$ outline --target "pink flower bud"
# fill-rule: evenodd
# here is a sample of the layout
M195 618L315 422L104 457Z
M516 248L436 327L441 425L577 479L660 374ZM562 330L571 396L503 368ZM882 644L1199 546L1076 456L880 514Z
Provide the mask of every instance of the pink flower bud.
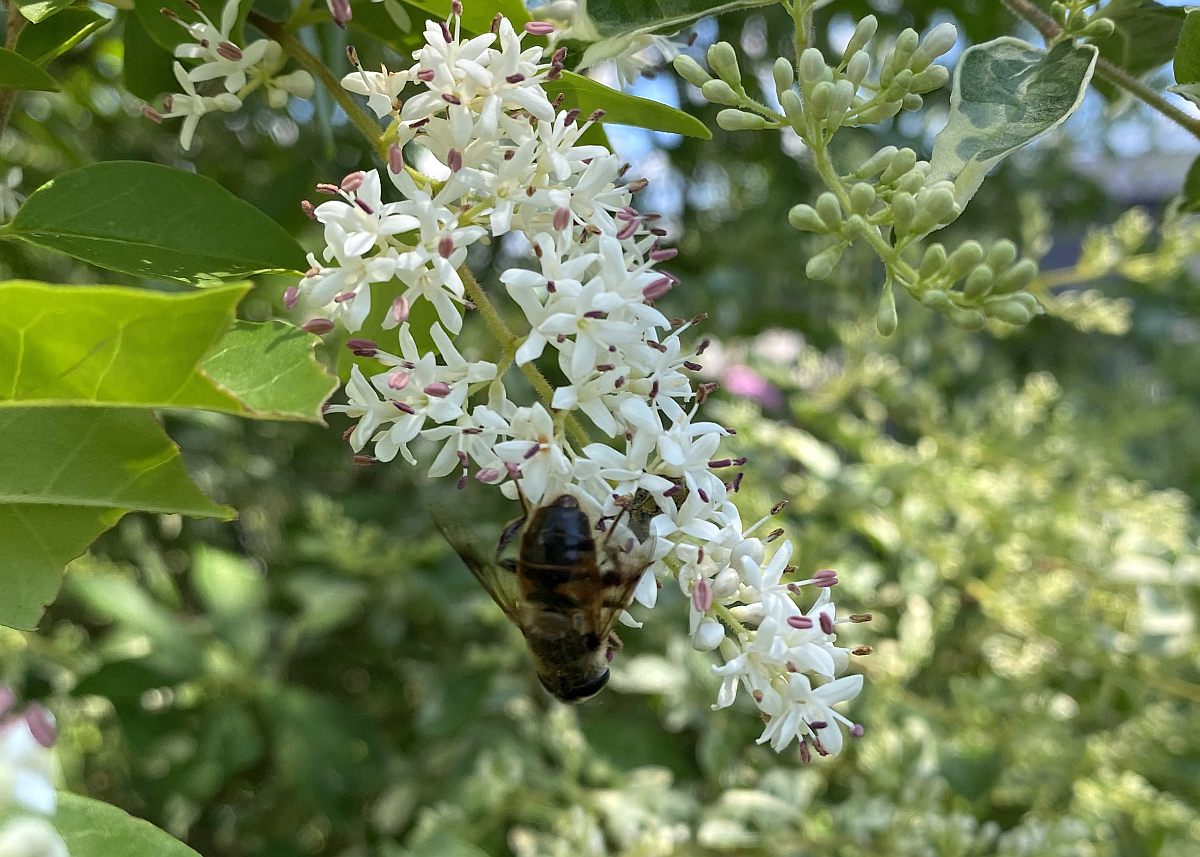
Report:
M352 18L352 12L349 0L327 0L327 4L334 22L340 27L344 29L346 25Z
M435 382L424 387L423 392L428 396L440 398L448 396L452 390L445 382Z
M532 21L524 23L524 29L526 33L538 36L547 36L551 34L555 31L554 25L548 22L540 21Z
M656 300L666 295L673 287L673 281L667 277L663 277L654 281L643 290L643 297L647 300Z
M365 178L365 173L361 170L350 173L343 178L340 184L341 189L348 192L353 192L361 187Z
M314 318L307 321L300 327L306 331L318 335L323 335L329 333L334 329L334 325L331 320L324 318Z
M813 626L813 622L810 618L803 616L789 616L787 619L787 624L793 628L801 630L811 629Z
M283 301L286 308L290 310L295 308L299 300L299 288L294 285L286 288L283 297Z

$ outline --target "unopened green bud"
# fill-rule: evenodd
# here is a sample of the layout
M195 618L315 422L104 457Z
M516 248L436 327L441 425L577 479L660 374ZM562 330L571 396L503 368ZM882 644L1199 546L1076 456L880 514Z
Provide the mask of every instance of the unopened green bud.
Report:
M1063 2L1052 2L1050 8L1051 15L1059 25L1065 24L1070 13L1070 10Z
M948 258L945 269L946 273L953 281L962 277L970 270L983 261L985 253L982 246L978 241L968 240L955 249Z
M827 69L826 63L820 50L816 48L807 48L801 55L799 61L799 75L801 80L809 85L814 84L822 80Z
M856 87L861 85L866 78L870 70L871 62L870 56L867 52L859 50L853 54L847 64L844 72L845 78L851 81Z
M797 204L790 209L788 216L788 223L797 230L823 233L828 230L814 208L806 204Z
M829 115L835 92L835 86L830 81L821 81L813 88L810 101L814 115L819 119L824 119Z
M680 53L673 61L673 66L676 72L686 81L699 88L713 79L693 58L686 54Z
M868 222L862 215L856 213L848 216L844 222L841 233L847 240L853 240L862 236L866 231L869 225Z
M973 331L983 328L987 322L983 313L977 310L960 308L952 305L946 311L946 315L954 325L963 329Z
M788 120L794 124L798 125L803 122L803 102L799 94L793 90L788 90L780 94L780 103Z
M940 311L945 311L953 305L952 301L947 292L936 289L931 289L923 294L920 299L922 304L928 308Z
M896 73L889 84L888 84L884 93L884 97L890 100L901 100L909 91L915 76L911 70L905 68Z
M907 70L908 64L919 44L919 37L915 30L907 27L898 37L885 61L880 80L881 86L887 87L901 70Z
M922 281L932 278L944 268L947 258L945 247L939 243L935 243L926 249L919 267L919 276Z
M1020 291L1030 284L1038 274L1038 265L1030 259L1022 259L1014 264L998 277L993 293L999 295L1011 294Z
M724 109L718 112L716 119L717 125L724 130L730 131L761 130L772 126L763 117L749 112L735 109Z
M897 235L907 235L911 233L916 211L915 197L910 193L899 192L893 195L891 202L891 209L894 228Z
M1028 323L1033 315L1023 302L1014 300L1014 296L988 301L985 306L986 312L991 316L1007 323L1020 326Z
M869 178L888 168L899 151L895 146L886 146L870 157L853 172L854 177L861 179Z
M810 280L825 280L832 272L833 268L840 259L845 245L839 244L833 246L810 258L806 266L806 274Z
M1115 30L1115 23L1109 18L1102 17L1095 18L1082 29L1081 35L1088 38L1097 39L1103 39L1107 38L1113 34Z
M909 85L909 90L914 93L927 93L943 87L949 81L950 72L946 67L939 65L931 65L913 77Z
M707 58L710 66L719 78L735 89L741 87L741 76L736 54L731 44L723 42L717 42L710 46L707 52Z
M914 93L909 93L902 98L901 103L903 110L914 111L921 109L923 105L923 100L921 96Z
M937 225L943 225L953 221L961 211L952 189L940 183L920 195L920 206L922 219L928 222L930 227Z
M707 100L715 104L730 105L736 105L740 103L740 97L724 80L710 80L701 86L702 93Z
M1087 24L1087 13L1080 9L1076 9L1070 13L1064 26L1068 31L1079 31Z
M932 29L914 53L909 63L909 67L915 72L919 73L929 67L933 60L952 49L957 41L957 28L951 23L942 23Z
M979 301L989 293L994 281L994 273L990 267L985 264L981 264L974 267L968 275L964 283L963 290L964 297L973 302Z
M869 110L864 111L857 116L854 125L861 126L875 124L882 122L898 114L902 108L902 100L898 100L885 102Z
M841 228L843 217L842 209L836 196L830 192L823 192L816 201L816 211L821 220L830 231L837 231Z
M888 184L909 173L915 165L917 160L915 152L910 148L903 148L896 152L889 165L883 172L880 179L881 183Z
M898 322L897 312L892 284L890 280L884 286L876 316L876 324L878 332L885 337L891 336L895 332Z
M830 111L832 115L841 116L845 114L850 108L852 104L856 89L855 85L849 80L842 79L837 81L834 85L834 93Z
M994 273L999 274L1009 268L1015 262L1017 255L1016 245L1010 240L1005 239L996 242L989 248L986 259L988 265Z
M903 175L894 183L897 190L909 193L916 194L924 188L927 175L925 170L921 168L926 164L919 162L913 168Z
M852 211L858 214L866 214L874 203L876 199L876 193L873 185L863 182L853 184L849 191L849 198Z
M788 59L784 57L780 57L775 62L772 68L772 74L777 95L782 95L783 92L790 90L796 80L794 68Z
M869 15L858 22L843 54L843 62L847 62L867 45L874 36L878 27L878 22L874 15Z

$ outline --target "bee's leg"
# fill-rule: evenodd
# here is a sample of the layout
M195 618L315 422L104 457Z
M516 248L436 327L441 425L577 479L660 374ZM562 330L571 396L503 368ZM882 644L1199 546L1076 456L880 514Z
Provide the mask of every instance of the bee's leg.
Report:
M629 514L629 506L623 505L617 515L614 516L608 524L604 539L601 543L601 549L606 552L610 552L610 543L623 517ZM620 550L619 545L612 550Z
M503 567L507 567L506 563L511 564L512 560L506 560L501 558L503 553L522 529L526 521L526 517L524 515L508 523L501 534L497 544L495 558L497 563ZM509 570L515 570L515 567Z

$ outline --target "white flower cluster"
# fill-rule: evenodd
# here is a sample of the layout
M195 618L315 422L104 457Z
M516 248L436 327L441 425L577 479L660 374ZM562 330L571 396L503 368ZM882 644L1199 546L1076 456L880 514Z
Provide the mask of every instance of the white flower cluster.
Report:
M155 121L182 117L180 144L185 150L190 148L198 123L203 116L212 112L236 112L250 93L261 88L265 89L270 107L282 110L291 95L307 99L313 95L315 86L312 76L303 70L280 74L287 60L280 45L270 39L260 39L244 47L237 45L232 34L238 22L239 0L230 0L223 8L219 27L212 22L194 0L187 0L188 5L201 20L191 23L184 21L167 9L162 10L187 31L193 41L179 44L174 51L175 57L198 63L189 69L179 62L174 62L173 71L183 91L165 96L162 113L146 105L142 112ZM222 79L222 90L212 95L201 95L196 88L196 84Z
M561 51L546 65L539 47L526 48L508 20L498 16L492 33L464 39L456 14L447 22L429 22L413 66L399 71L353 72L342 83L391 124L389 178L401 199L385 203L380 175L363 171L320 189L337 198L307 209L324 227L326 247L302 281L284 294L289 307L303 300L327 313L305 325L316 332L331 330L335 320L354 333L374 310L385 329L399 328L399 355L369 339L350 339L349 348L383 368L369 377L356 365L347 387L349 403L328 408L358 420L348 438L363 460L418 459L420 440L438 445L428 455L430 476L472 477L515 498L519 488L534 505L571 493L593 520L619 520L621 542L637 536L653 560L634 597L648 608L657 600L656 575L676 577L692 604L691 631L696 648L725 656L718 707L730 705L740 682L770 721L761 739L780 751L796 739L804 752L837 753L844 718L829 707L857 695L862 677L836 678L850 659L835 643L830 571L785 584L792 547L784 541L768 560L764 543L743 526L733 501L744 460L719 457L725 427L696 419L696 410L713 386L691 383L706 342L690 349L681 338L692 322L671 321L653 304L678 283L655 265L674 256L653 216L632 207L644 180L624 182L624 167L605 147L579 142L594 118L558 110L541 85L561 71ZM476 308L494 330L502 315L463 265L470 245L514 233L525 236L534 267L506 269L499 280L528 325L527 333L504 340L498 364L466 359L455 345L466 309ZM553 360L559 384L542 403L522 404L511 400L502 377L511 363L525 370ZM405 164L401 147L410 144L438 162L429 178ZM414 330L409 311L422 299L430 302L438 317L428 330ZM387 307L372 306L372 291L397 279L404 289ZM805 584L821 590L815 606L803 613L795 598ZM579 441L585 417L606 442ZM433 350L422 352L417 339L433 340Z
M57 810L57 797L52 781L53 766L50 749L57 738L53 716L41 706L31 705L19 714L14 709L15 697L9 689L0 684L0 818L9 817L8 821L0 823L0 856L5 857L68 857L68 849L61 837L45 818ZM26 811L34 814L11 817L19 811Z

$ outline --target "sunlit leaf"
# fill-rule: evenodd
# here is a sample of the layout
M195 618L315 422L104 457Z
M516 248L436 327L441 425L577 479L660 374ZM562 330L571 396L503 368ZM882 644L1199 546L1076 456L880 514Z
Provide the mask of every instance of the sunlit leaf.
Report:
M712 134L704 124L689 114L659 102L625 93L578 74L565 71L559 80L547 82L544 86L551 98L560 93L564 95L563 107L579 109L584 117L598 109L606 111L601 121L605 123L629 125L653 130L671 132L702 139L711 139Z
M58 810L52 822L67 844L71 857L199 857L195 851L147 822L132 816L117 807L73 794L59 793Z
M74 47L94 32L106 25L110 20L89 9L73 7L64 10L46 21L24 27L20 33L15 48L18 53L38 65L43 65Z
M54 92L60 90L57 82L47 73L32 61L9 49L0 48L0 89L9 89Z
M34 2L18 3L22 15L31 22L36 24L53 16L72 5L75 0L34 0Z

